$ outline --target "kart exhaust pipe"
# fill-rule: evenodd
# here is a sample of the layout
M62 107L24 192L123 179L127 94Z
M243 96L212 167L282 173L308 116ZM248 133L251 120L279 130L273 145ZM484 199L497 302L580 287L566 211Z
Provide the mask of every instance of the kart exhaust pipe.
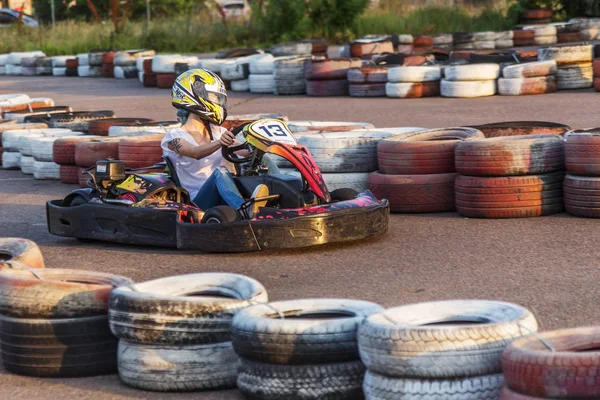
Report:
M114 204L129 205L127 206L134 204L134 202L130 200L114 199L103 199L104 204L105 203Z

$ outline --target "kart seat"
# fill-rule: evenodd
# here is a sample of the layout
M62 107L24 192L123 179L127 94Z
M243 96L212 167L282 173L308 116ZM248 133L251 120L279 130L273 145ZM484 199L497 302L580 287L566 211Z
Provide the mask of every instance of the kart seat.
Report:
M167 156L163 156L163 159L166 163L165 174L166 172L169 176L170 180L178 187L182 187L179 180L175 166L171 159Z

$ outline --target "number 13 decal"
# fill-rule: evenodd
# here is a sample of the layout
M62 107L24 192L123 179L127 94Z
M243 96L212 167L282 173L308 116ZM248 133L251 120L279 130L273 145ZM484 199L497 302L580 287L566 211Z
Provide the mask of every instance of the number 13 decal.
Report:
M275 136L284 137L288 136L287 132L282 129L281 125L275 124L271 124L273 125L261 126L259 128L266 136L271 137Z

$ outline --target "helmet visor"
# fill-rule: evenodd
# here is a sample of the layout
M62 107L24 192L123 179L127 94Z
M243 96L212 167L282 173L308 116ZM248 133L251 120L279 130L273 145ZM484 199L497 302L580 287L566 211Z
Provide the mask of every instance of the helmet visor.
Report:
M227 107L227 96L223 94L214 92L208 92L207 95L207 99L212 103L220 106L226 109Z

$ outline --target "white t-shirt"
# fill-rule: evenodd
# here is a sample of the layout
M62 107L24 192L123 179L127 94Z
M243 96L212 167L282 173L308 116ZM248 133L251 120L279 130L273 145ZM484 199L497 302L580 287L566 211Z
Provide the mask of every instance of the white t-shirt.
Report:
M196 146L210 143L210 137L206 136L202 142L197 142L194 137L184 130L180 128L176 128L167 133L161 142L161 146L165 155L169 157L174 165L181 184L189 193L192 199L195 197L199 190L213 172L213 171L221 166L223 161L222 155L220 150L215 151L214 153L198 160L188 157L183 156L169 149L168 142L176 138L180 138ZM211 124L211 128L213 137L213 141L219 140L222 134L227 131L225 128Z

